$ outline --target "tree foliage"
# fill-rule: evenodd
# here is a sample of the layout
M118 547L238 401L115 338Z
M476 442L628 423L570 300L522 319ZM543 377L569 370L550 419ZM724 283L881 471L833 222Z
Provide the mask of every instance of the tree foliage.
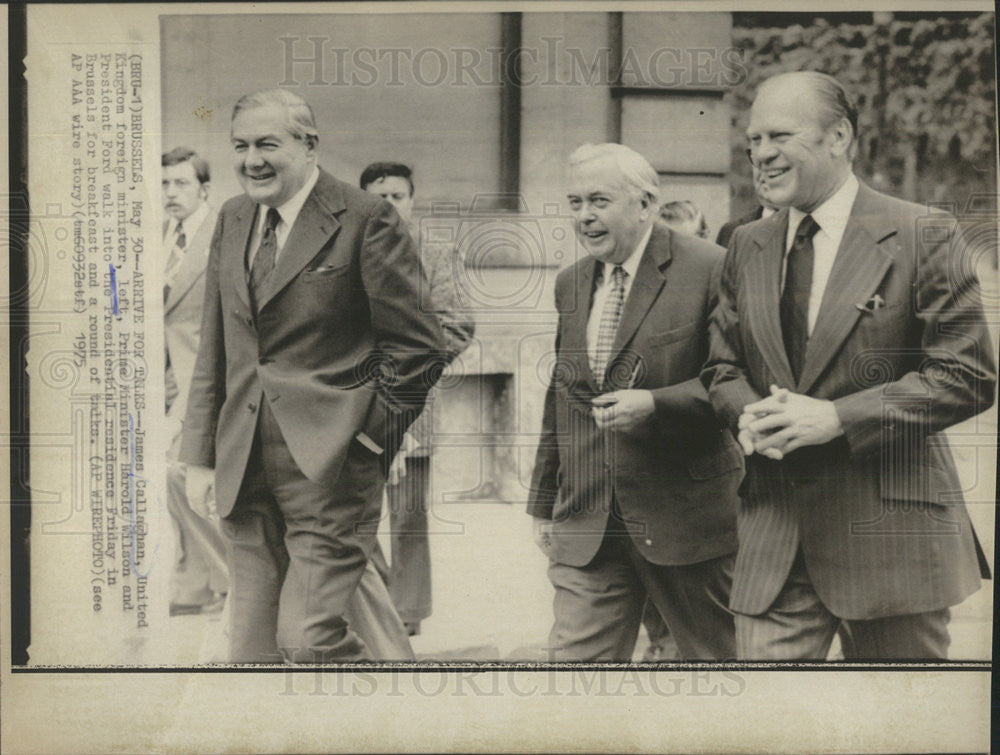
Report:
M761 81L780 72L815 69L836 76L855 96L859 110L859 153L854 165L857 173L876 188L914 201L954 203L960 211L975 197L996 193L997 135L996 131L994 13L928 15L877 13L869 24L848 23L834 24L819 16L809 25L793 25L782 28L733 28L734 44L741 49L748 76L731 92L733 119L733 163L736 174L734 216L754 204L749 165L744 156L746 127L752 98Z

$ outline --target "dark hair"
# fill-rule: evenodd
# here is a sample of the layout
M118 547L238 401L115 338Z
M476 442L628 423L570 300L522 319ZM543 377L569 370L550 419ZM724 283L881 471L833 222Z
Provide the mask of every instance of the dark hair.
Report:
M410 188L411 197L414 191L414 184L412 178L412 170L404 164L393 162L376 162L367 166L362 173L359 180L359 184L360 188L365 189L374 182L389 177L399 177L406 180Z
M162 167L172 166L186 162L190 162L195 171L196 176L200 184L204 184L210 182L210 173L208 163L196 153L193 149L181 146L177 147L162 155L161 163Z

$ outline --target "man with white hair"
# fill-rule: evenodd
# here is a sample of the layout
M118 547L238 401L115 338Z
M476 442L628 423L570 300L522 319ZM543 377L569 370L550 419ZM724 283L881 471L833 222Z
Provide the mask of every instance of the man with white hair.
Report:
M549 649L553 660L631 660L647 596L661 614L684 659L722 659L734 657L734 623L727 607L736 535L737 488L742 476L741 455L732 436L717 421L697 375L707 355L707 323L715 302L715 279L724 252L712 243L674 232L659 222L658 174L641 155L619 144L583 145L570 156L568 196L578 237L588 255L559 274L554 291L559 316L555 367L545 402L542 434L534 468L528 512L536 518L536 541L550 559L549 577L556 591Z

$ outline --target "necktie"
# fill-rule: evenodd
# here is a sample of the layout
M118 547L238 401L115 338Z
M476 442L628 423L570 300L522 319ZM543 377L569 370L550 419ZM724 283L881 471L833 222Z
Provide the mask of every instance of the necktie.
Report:
M278 211L274 208L269 208L266 216L264 229L261 238L253 263L250 276L250 292L255 301L264 282L274 268L277 249L276 228L281 219Z
M612 346L619 322L625 298L625 282L628 275L621 265L614 265L611 280L611 287L605 300L598 331L597 344L591 356L591 367L599 388L603 388L605 370L611 355Z
M186 244L186 238L183 228L182 223L179 222L176 230L175 241L169 252L165 273L164 302L168 298L171 287L182 257L178 250L183 250Z
M784 287L780 302L780 317L785 348L796 382L800 375L804 360L808 338L808 312L812 281L814 257L812 238L820 228L811 215L806 215L799 224L787 258Z

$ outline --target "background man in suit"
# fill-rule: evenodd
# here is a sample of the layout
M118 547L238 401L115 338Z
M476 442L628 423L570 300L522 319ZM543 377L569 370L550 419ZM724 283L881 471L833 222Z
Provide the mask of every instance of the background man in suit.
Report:
M758 206L753 210L735 220L725 223L720 229L715 242L720 246L727 247L734 231L738 227L762 218L770 217L777 209L763 196L763 181L759 170L752 164L752 171L754 187L758 202ZM747 150L748 158L751 150Z
M432 604L431 573L428 515L431 475L431 411L429 406L410 428L393 462L386 488L391 542L391 563L387 565L381 550L377 548L372 560L386 581L393 603L409 634L419 634L421 621L430 615ZM466 349L474 336L475 325L472 320L459 314L462 306L455 276L458 250L451 244L435 244L421 238L413 225L414 186L411 169L402 163L377 162L366 167L359 178L361 188L379 195L393 205L417 241L421 263L429 284L428 290L420 293L424 308L436 314L446 338L450 359Z
M733 618L726 608L736 536L737 488L742 475L740 454L731 435L719 426L697 375L707 353L707 321L715 300L713 281L723 252L716 246L657 225L659 190L657 173L642 156L619 144L583 145L570 156L568 196L580 241L589 255L558 275L555 294L559 316L555 367L545 402L542 435L535 463L527 512L536 518L536 540L550 558L549 577L556 590L550 650L556 660L631 660L646 596L662 614L682 658L720 659L734 656Z
M231 552L232 661L317 661L363 659L368 651L343 616L361 579L374 544L386 470L405 429L422 408L426 394L443 365L444 343L436 318L419 307L422 274L412 241L390 204L339 181L317 167L317 131L311 108L302 98L280 89L243 96L234 107L231 128L235 171L246 193L223 205L213 240L208 270L201 346L190 396L181 457L187 464L190 496L203 501L214 470L215 500Z
M168 218L163 227L163 241L166 252L164 306L165 345L166 351L167 419L171 444L168 453L167 480L167 508L174 528L176 548L170 595L170 615L189 614L221 610L228 587L224 544L216 523L203 518L192 510L186 498L184 466L177 462L182 425L198 347L209 245L218 214L207 203L210 177L208 164L188 147L178 147L162 155L164 208Z
M761 173L765 198L784 209L764 220L737 228L730 245L711 331L711 355L702 376L715 408L737 434L750 459L739 521L740 542L731 601L736 616L739 656L748 659L824 658L838 626L845 622L851 639L843 648L847 658L946 658L949 608L979 588L982 556L961 497L961 487L942 430L991 406L995 389L995 365L973 273L957 256L955 219L880 194L859 183L850 169L857 135L857 112L844 88L834 78L810 71L775 76L762 85L753 104L748 131L751 155Z

